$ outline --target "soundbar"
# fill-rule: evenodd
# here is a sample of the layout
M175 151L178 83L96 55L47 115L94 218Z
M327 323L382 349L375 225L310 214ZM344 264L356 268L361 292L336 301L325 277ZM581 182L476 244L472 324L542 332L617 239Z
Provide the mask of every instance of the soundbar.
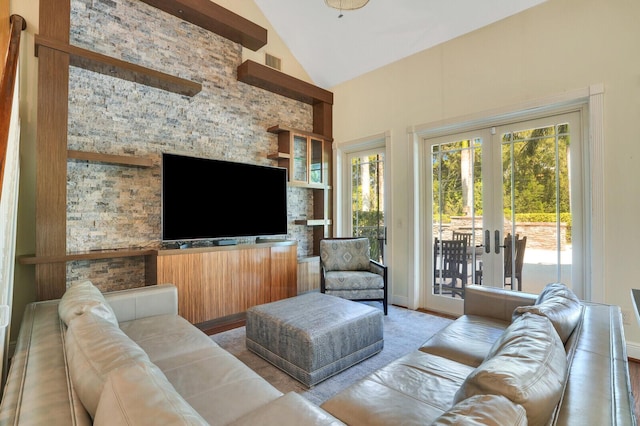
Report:
M285 238L271 238L261 237L257 237L256 239L256 243L269 243L284 242L289 241Z
M237 240L235 239L222 239L218 240L213 240L212 243L215 246L222 246L237 245Z

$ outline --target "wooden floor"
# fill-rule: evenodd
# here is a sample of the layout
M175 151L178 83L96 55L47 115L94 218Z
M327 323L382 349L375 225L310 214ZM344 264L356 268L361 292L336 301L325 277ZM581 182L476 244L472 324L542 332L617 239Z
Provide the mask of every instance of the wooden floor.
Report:
M634 408L637 418L640 413L640 360L630 359L629 366L630 379L632 392L634 397Z

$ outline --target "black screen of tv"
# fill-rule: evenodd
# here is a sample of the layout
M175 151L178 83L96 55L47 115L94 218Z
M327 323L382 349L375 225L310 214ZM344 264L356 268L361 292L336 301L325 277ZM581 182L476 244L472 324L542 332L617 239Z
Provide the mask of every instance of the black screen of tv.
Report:
M164 153L162 157L162 240L171 241L273 235L287 235L286 169L177 155Z

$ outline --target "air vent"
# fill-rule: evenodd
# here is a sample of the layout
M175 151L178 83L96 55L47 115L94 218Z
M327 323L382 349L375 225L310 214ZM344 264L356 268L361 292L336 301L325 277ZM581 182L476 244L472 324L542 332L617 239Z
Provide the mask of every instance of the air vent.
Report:
M268 66L278 70L281 70L281 59L272 55L265 53L265 64Z

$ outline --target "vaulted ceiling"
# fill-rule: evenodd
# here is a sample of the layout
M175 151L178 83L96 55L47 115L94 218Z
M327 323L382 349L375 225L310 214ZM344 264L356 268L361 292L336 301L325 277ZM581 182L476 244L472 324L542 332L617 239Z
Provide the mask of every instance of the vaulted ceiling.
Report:
M312 79L316 85L327 89L383 66L490 24L542 3L547 0L371 0L364 8L352 11L344 11L339 18L340 11L327 7L324 0L254 0L282 39Z

